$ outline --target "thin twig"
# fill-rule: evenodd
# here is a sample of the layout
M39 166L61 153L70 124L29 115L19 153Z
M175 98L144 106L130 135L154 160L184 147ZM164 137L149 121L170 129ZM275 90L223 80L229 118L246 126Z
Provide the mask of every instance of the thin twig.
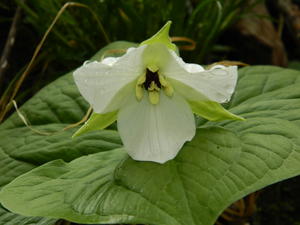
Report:
M76 123L68 125L67 127L63 128L63 131L76 127L83 123L87 121L92 112L92 107L89 107L88 111L86 113L82 119Z
M181 50L191 51L195 50L196 46L196 42L193 40L189 38L185 37L171 37L171 40L174 42L186 42L191 44L189 45L184 45L177 47Z
M36 129L35 128L31 126L30 122L22 113L19 109L15 100L13 100L12 103L15 109L17 114L22 121L25 125L27 127L33 132L41 135L48 136L49 136L63 132L67 130L75 127L78 126L88 120L89 117L92 112L92 107L89 107L89 108L83 118L79 121L73 124L71 124L67 126L60 130L53 132L47 132Z
M212 64L208 65L207 69L209 69L217 65L230 66L249 66L249 64L239 61L232 61L228 60L224 60L222 61L216 62Z
M69 7L74 7L74 6L88 9L90 11L97 22L100 29L107 43L111 43L100 21L92 9L86 5L80 3L70 2L69 2L63 5L63 6L58 12L54 19L37 46L31 59L28 65L23 73L17 82L12 94L7 102L0 102L0 105L5 105L4 109L0 114L0 123L3 120L7 112L11 109L12 105L11 102L15 97L21 86L26 77L29 73L32 68L32 66L39 52L50 32L54 26L57 22L63 12Z
M35 133L47 136L53 134L49 132L46 132L40 131L32 127L29 123L25 117L19 110L15 101L14 99L12 102L19 117L28 128Z
M2 54L0 60L0 90L3 85L3 81L5 76L5 73L8 67L9 62L9 58L16 39L17 29L21 16L21 14L22 10L20 6L18 6L15 12L13 19L8 35Z

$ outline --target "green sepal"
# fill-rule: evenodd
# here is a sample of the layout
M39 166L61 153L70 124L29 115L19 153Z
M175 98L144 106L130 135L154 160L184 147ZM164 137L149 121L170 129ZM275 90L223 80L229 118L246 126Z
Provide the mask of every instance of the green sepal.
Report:
M204 118L210 121L214 121L231 120L239 120L244 121L245 119L232 113L227 110L220 104L216 102L212 101L189 101L190 106L192 110L195 114Z
M117 111L113 111L115 112L111 112L103 114L93 113L86 123L78 130L73 134L73 138L88 132L97 130L101 130L107 127L117 120Z
M150 38L142 42L140 45L151 44L156 44L158 43L166 45L166 47L167 47L175 51L178 51L176 45L172 43L170 37L169 38L169 33L170 27L172 23L171 21L168 21L157 33Z

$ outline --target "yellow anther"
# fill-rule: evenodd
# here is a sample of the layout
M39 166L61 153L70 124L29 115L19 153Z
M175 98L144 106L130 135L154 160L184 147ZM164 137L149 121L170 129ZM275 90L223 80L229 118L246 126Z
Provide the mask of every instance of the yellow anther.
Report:
M135 88L136 94L137 101L138 99L139 101L143 98L144 92L144 90L142 86L140 85L136 85L136 90Z
M159 81L162 87L163 86L164 87L165 85L166 87L168 83L167 82L163 76L161 75L159 75Z
M165 94L170 97L173 96L174 91L173 87L169 84L166 85L166 87L165 85L163 89Z
M146 80L146 75L143 75L139 77L137 81L137 85L142 85Z
M139 101L143 98L144 92L143 85L146 80L146 76L145 74L141 76L140 76L137 81L136 86L135 93L136 91L136 97L138 101L139 99Z
M158 71L159 68L155 65L148 65L147 67L150 71L154 73Z
M155 105L159 103L159 92L157 91L150 91L148 92L149 96L149 100L151 104Z
M153 67L148 67L146 73L138 77L136 84L135 91L136 97L138 101L142 100L145 91L149 92L148 93L149 100L151 104L155 105L159 103L160 93L160 89L163 89L165 95L171 97L173 96L174 90L170 83L169 83L163 75L161 75L157 72L157 68L155 66Z

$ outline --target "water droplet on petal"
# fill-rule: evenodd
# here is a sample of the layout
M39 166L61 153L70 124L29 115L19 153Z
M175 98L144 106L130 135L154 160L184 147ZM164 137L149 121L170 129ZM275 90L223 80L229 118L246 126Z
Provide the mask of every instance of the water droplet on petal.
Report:
M92 62L91 60L88 60L83 63L84 66Z

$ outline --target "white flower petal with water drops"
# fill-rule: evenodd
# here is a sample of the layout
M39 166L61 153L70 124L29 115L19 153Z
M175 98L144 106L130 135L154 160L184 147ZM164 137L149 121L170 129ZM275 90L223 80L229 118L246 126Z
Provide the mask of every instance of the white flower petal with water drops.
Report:
M107 65L112 66L118 61L120 57L106 57L108 58L104 58L101 62L102 64L106 64Z
M167 97L165 94L161 94L158 105L154 105L149 102L147 98L143 98L140 102L137 102L134 95L129 99L127 104L122 108L120 110L118 114L118 130L123 141L125 148L130 156L135 160L152 161L163 163L175 157L185 142L191 140L195 133L195 123L193 114L185 100L179 95L174 94L172 98Z
M177 48L170 40L168 34L170 23L167 23L156 35L145 41L137 48L130 48L122 57L114 58L110 57L98 62L87 63L74 72L74 79L82 95L91 105L96 113L75 136L97 128L94 123L98 123L100 128L110 124L117 118L118 129L126 151L134 160L149 161L163 163L174 158L186 141L192 140L196 130L193 113L212 121L228 119L241 120L244 119L231 113L222 107L219 103L228 101L233 93L237 79L237 67L216 66L208 70L197 64L186 64L177 54ZM98 121L103 119L108 121Z
M185 64L182 59L173 52L167 49L170 53L171 57L169 62L164 68L163 73L169 78L180 82L200 93L205 96L210 100L216 102L223 103L229 101L234 91L235 86L237 81L237 66L232 66L226 67L221 65L215 66L208 70L204 70L202 67L188 64Z
M146 46L141 46L143 47L136 48L115 60L109 59L105 59L101 62L91 62L84 65L78 69L73 73L75 82L84 98L90 103L96 113L104 113L116 110L122 102L122 97L126 96L128 90L127 86L132 82L143 72L144 68L142 57L142 55ZM118 101L118 104L112 102L112 100Z

